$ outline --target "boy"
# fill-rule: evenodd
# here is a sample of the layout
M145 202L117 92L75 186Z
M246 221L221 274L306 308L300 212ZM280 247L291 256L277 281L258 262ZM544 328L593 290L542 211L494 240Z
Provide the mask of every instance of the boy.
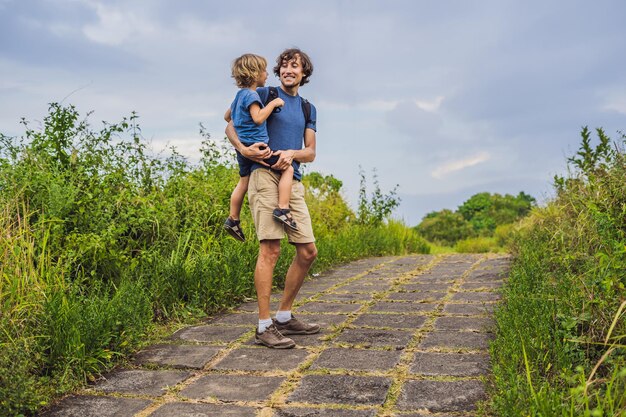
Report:
M232 76L240 89L224 117L227 122L232 121L241 143L247 146L260 142L266 144L269 140L266 127L266 121L273 111L279 111L284 104L282 98L275 98L264 107L256 89L264 86L267 78L267 61L263 57L252 54L245 54L233 61L232 70ZM240 180L231 195L229 216L224 224L224 228L235 238L241 241L245 241L245 237L241 228L239 216L248 185L251 169L253 162L243 156L240 152L236 150L239 167ZM293 174L293 166L282 171L278 191L278 206L273 213L274 219L297 231L297 226L290 213L289 206ZM264 161L269 167L276 162L279 157L275 156Z

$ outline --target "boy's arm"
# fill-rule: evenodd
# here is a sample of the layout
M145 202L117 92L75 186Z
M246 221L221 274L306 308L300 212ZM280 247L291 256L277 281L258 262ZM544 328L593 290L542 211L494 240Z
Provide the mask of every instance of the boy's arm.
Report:
M280 98L276 98L270 102L263 108L256 102L252 103L249 108L250 114L254 122L258 125L262 124L271 114L276 107L280 107L284 105L284 101Z
M304 135L304 148L299 150L290 150L276 151L272 154L280 156L278 160L272 167L278 170L283 170L289 167L294 159L295 160L302 163L313 162L316 156L316 133L313 129L307 128Z
M268 146L261 142L255 143L247 147L242 144L239 139L233 124L232 119L228 124L225 130L225 133L230 142L235 148L238 151L245 157L258 163L265 166L270 166L262 160L271 157L272 152Z
M226 122L230 122L232 120L231 117L231 111L230 106L225 113L224 118L224 119Z

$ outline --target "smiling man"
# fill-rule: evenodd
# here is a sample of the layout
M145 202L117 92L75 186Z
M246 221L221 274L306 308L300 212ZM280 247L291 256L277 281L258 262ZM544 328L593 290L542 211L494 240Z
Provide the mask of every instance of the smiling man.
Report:
M319 325L306 323L295 318L291 313L291 308L305 277L317 255L309 212L304 199L304 188L301 182L300 163L314 161L316 152L316 108L298 95L299 88L308 82L314 68L309 57L299 49L291 48L280 54L273 69L281 84L278 88L266 87L258 88L257 92L264 104L274 93L286 103L279 111L275 111L267 120L267 129L269 138L268 147L259 142L248 147L241 145L231 121L227 126L226 134L233 146L245 157L255 161L249 181L248 197L260 246L254 277L259 309L259 319L255 342L273 348L291 348L295 346L294 341L284 335L319 333ZM275 320L270 317L270 299L274 269L280 255L280 241L286 235L296 249L296 253L285 278L285 287ZM291 194L290 211L299 229L285 228L272 217L278 200L278 184L281 172L291 165L294 169L294 181ZM278 156L278 160L270 169L262 160L273 154Z

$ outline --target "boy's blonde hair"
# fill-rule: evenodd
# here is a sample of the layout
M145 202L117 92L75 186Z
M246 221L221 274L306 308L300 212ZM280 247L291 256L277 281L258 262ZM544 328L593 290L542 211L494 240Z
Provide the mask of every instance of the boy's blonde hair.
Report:
M232 67L231 68L232 76L235 80L238 87L245 88L253 86L261 74L266 71L267 65L266 59L258 55L252 54L244 54L233 61Z

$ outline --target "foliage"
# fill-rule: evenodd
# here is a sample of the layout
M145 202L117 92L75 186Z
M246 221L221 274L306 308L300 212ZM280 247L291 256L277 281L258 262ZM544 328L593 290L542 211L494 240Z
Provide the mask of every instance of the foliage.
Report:
M535 199L522 191L517 196L494 194L484 192L473 195L454 211L446 209L436 212L432 212L426 215L420 224L415 229L429 241L442 245L454 246L458 241L478 237L493 237L498 227L513 224L528 214L535 203ZM503 234L506 229L500 229L499 234ZM503 235L499 241L506 240Z
M155 321L175 320L192 315L212 314L253 294L253 272L258 249L249 210L243 209L242 226L250 239L242 244L222 233L222 224L227 215L230 194L238 178L229 146L213 140L201 125L201 161L194 166L172 148L163 156L155 155L141 135L137 114L95 131L73 106L52 105L40 128L33 128L24 120L25 134L21 138L0 135L0 360L0 415L33 414L55 396L70 391L107 369L141 346ZM360 257L430 250L427 244L412 230L396 222L360 222L341 196L341 180L312 172L304 178L310 190L307 196L318 241L319 255L315 270ZM368 214L377 220L386 218L391 202L377 187L367 206ZM292 258L293 247L284 243L274 282L280 286Z
M626 325L624 316L626 293L626 182L626 157L623 146L626 140L623 134L619 143L611 142L601 129L597 129L599 144L592 147L589 130L583 127L581 149L569 160L571 171L568 178L556 177L557 197L544 208L536 209L513 234L514 263L504 293L506 301L496 312L497 337L492 347L494 377L491 404L494 414L512 416L626 416Z
M400 199L397 195L397 186L387 194L383 194L380 188L376 171L373 172L373 177L374 189L369 198L367 195L367 182L365 174L361 168L359 173L360 179L359 199L357 220L360 224L377 226L381 224L389 218L394 208L398 207L400 203Z
M419 225L415 228L417 232L426 238L430 241L449 246L453 246L458 241L476 235L471 226L463 217L460 213L445 209L438 212L434 212L427 214Z

